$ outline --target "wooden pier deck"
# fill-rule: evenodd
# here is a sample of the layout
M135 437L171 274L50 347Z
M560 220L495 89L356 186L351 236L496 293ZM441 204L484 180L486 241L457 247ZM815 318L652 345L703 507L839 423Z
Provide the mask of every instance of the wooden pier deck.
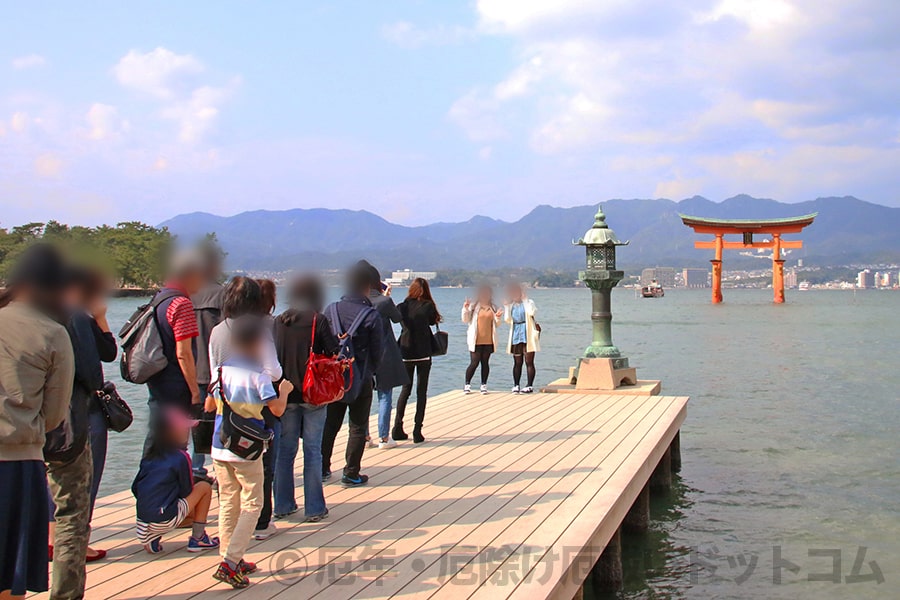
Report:
M133 500L128 490L100 499L95 512L92 545L110 550L107 560L89 565L87 599L188 598L290 599L465 598L570 599L580 594L582 582L638 497L678 433L686 413L686 397L492 393L486 396L453 392L430 398L423 446L407 442L388 450L367 449L363 464L371 485L360 489L345 489L336 483L325 483L330 518L318 524L301 523L301 514L276 523L280 533L264 541L252 542L246 558L260 565L251 587L237 592L210 578L219 557L213 552L190 554L184 550L189 530L178 530L164 539L165 553L154 556L145 554L133 535ZM341 466L346 427L336 446L335 466ZM298 500L302 500L302 485L298 485Z

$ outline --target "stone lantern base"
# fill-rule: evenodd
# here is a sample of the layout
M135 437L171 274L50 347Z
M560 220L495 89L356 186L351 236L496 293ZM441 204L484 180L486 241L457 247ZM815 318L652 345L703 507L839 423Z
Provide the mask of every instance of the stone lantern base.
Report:
M568 378L556 380L541 390L546 393L573 393L606 392L625 395L636 395L647 396L659 394L661 387L661 382L657 380L638 380L635 367L622 366L622 361L610 358L582 358L578 367L571 367ZM626 360L623 365L628 365Z

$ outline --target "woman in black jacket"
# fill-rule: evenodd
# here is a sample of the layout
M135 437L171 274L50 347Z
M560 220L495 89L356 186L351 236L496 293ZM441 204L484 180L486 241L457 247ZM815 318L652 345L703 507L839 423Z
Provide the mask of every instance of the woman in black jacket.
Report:
M412 390L413 376L417 376L416 387L416 409L413 434L413 443L421 443L425 441L422 431L426 406L429 377L432 364L432 327L443 320L431 295L429 283L424 278L416 278L409 287L407 298L398 307L402 318L401 323L400 348L410 382L403 386L398 400L392 436L394 440L405 440L409 438L403 428L403 420L406 406Z
M295 390L289 395L287 408L281 418L282 428L275 469L274 492L275 501L274 510L276 518L283 518L298 510L294 490L294 464L301 436L303 440L303 461L304 511L306 521L315 522L322 520L328 514L323 491L322 441L326 416L326 406L313 406L304 402L302 395L303 385L315 322L315 340L312 349L318 354L334 356L339 352L339 343L332 332L327 318L321 313L324 303L324 291L320 281L311 275L295 280L290 289L290 308L275 319L275 343L278 359L283 369L283 377L293 384Z

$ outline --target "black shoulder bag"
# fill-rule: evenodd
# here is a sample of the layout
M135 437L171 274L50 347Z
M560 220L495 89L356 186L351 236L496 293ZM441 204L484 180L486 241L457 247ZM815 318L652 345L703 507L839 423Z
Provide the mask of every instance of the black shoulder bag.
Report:
M107 423L109 429L120 433L126 430L133 422L133 414L129 406L120 396L114 383L106 380L102 389L96 392L98 401Z
M234 412L225 396L222 380L222 366L218 370L218 379L219 397L223 405L222 424L219 434L219 438L224 448L241 458L248 460L255 460L261 457L274 436L273 432Z

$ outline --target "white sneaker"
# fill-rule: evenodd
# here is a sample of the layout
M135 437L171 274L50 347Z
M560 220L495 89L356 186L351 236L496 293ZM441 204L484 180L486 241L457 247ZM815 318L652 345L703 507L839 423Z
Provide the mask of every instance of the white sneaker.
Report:
M471 385L469 384L465 384L464 389L464 393L467 394L471 393Z
M268 527L264 530L255 530L253 536L255 540L265 540L276 534L278 530L274 523L270 523Z
M488 390L486 385L481 385L480 390L481 394L488 394Z
M520 387L518 386L514 386L511 391L514 394L520 394L521 392Z
M394 440L389 438L385 441L381 441L377 444L379 449L387 449L396 447L399 444Z
M367 440L367 447L370 448L379 448L379 444L375 439L369 438Z
M526 394L530 394L534 392L534 391L533 387L529 386L527 386L521 390L521 393Z

